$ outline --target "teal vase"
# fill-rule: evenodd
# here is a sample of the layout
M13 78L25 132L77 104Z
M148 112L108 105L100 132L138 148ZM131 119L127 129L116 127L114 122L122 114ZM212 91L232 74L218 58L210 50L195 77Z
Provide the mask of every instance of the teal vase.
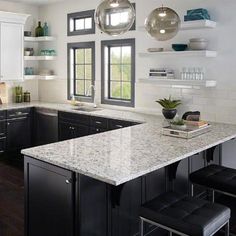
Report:
M45 36L49 36L49 29L47 23L48 22L45 22L43 28L43 35Z

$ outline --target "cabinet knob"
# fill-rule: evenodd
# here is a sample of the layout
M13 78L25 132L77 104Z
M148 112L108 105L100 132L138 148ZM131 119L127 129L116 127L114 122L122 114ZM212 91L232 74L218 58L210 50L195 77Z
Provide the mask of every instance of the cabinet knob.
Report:
M70 178L69 180L67 179L66 179L66 184L70 184L71 182Z
M10 124L8 121L7 125L9 126Z

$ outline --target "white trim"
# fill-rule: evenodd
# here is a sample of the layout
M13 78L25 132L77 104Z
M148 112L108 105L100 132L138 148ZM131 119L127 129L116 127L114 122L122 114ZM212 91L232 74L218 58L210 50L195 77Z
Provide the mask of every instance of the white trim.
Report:
M12 12L0 11L0 22L14 23L21 24L25 24L27 19L30 15L26 14L14 13Z

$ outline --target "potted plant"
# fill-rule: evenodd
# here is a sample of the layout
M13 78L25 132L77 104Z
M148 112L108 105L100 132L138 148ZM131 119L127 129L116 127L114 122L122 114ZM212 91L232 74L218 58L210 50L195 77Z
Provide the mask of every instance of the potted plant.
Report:
M176 116L177 112L177 105L178 107L181 103L181 100L172 100L171 96L170 95L168 99L166 99L166 98L158 100L159 101L155 101L158 103L163 107L162 112L165 118L168 119L172 119Z
M176 120L175 120L171 122L170 123L170 124L173 129L180 130L185 130L187 126L185 125L187 124L185 124L183 119L178 119Z

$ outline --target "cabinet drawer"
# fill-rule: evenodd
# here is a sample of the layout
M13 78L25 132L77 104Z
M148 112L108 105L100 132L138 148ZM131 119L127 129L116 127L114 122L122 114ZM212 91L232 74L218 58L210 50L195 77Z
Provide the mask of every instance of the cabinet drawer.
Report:
M0 140L0 154L4 152L6 149L6 137L1 137Z
M6 136L6 124L7 124L5 120L0 120L0 137L5 136Z
M79 114L64 112L59 112L59 119L68 120L70 122L76 123L80 124L89 125L90 121L89 116Z
M131 122L127 121L119 120L109 120L109 129L113 130L114 129L118 129L127 127L131 126Z
M100 128L91 127L90 130L90 134L95 134L105 132L108 130Z
M24 109L20 108L22 109L18 109L8 110L7 113L7 118L10 119L15 118L29 116L30 114L30 110L32 109L28 108L22 108Z
M6 119L6 111L0 111L0 120L2 120Z
M90 123L92 127L99 128L107 129L108 127L108 120L106 118L96 117L91 117L91 123Z

